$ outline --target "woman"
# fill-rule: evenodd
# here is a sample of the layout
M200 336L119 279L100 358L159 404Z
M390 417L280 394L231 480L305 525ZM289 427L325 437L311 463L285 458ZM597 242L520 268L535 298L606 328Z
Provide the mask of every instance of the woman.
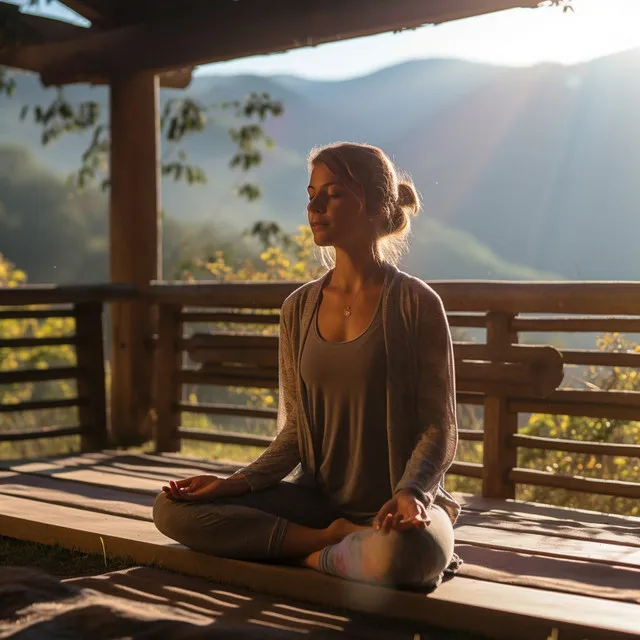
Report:
M369 145L342 143L318 149L311 153L308 216L315 240L329 268L324 276L299 288L282 305L280 332L278 436L259 458L227 479L204 475L170 483L156 499L153 520L160 531L192 549L232 558L301 560L308 567L345 578L389 585L434 587L446 568L455 565L453 526L461 507L443 488L444 475L454 459L457 446L454 364L449 327L440 297L423 282L398 270L395 266L405 247L411 219L419 210L418 194L410 180L400 180L393 164L381 150ZM290 483L282 480L295 469L296 473Z

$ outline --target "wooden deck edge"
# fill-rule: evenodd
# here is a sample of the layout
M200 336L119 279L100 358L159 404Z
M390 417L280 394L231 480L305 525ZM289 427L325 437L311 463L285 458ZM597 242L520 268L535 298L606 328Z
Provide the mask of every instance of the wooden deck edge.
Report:
M304 569L228 560L192 551L167 539L156 530L143 523L114 516L77 515L76 510L50 505L34 514L31 501L3 496L0 500L0 535L46 544L53 544L90 553L103 554L103 543L107 558L126 558L141 564L153 564L163 568L273 595L305 600L323 605L418 622L433 626L482 633L494 638L533 640L548 637L554 628L573 637L584 637L590 640L625 640L638 637L635 623L639 609L637 605L462 578L454 578L429 595L348 582ZM71 517L78 517L71 527ZM128 530L129 538L122 534Z

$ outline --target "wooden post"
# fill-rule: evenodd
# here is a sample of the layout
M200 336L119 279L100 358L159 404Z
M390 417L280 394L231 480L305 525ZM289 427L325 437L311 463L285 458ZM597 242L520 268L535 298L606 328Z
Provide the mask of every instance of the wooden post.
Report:
M181 306L177 305L159 305L159 326L155 365L156 377L155 381L156 429L155 434L156 452L180 450L180 440L178 436L178 429L180 421L180 413L177 406L181 399L181 387L178 377L178 371L181 366L181 350L179 344L182 337L182 323L180 318Z
M515 485L509 478L510 471L517 466L517 448L511 438L518 430L518 414L508 411L508 399L505 395L485 396L484 406L483 483L482 490L483 496L492 498L509 499L515 498ZM487 316L487 332L486 341L489 349L498 351L518 342L518 335L509 329L515 315L491 311Z
M144 291L152 280L161 279L160 188L158 86L158 78L149 72L138 72L128 76L114 79L111 84L111 141L110 164L111 197L110 208L110 269L112 282L132 284ZM111 380L110 429L114 444L123 446L141 443L151 436L152 378L152 357L154 329L154 308L147 299L130 302L118 302L111 306Z
M103 323L103 308L100 302L76 304L74 309L77 343L76 349L77 365L80 371L77 381L78 395L83 401L79 408L80 425L84 428L81 438L81 447L83 451L104 449L108 443L106 408L106 396Z

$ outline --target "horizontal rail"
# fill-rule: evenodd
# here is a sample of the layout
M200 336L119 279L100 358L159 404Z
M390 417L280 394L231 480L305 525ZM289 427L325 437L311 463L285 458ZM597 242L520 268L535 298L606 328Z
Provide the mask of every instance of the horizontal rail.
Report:
M640 352L611 352L596 350L583 350L563 349L561 353L565 364L601 366L640 368Z
M182 369L177 371L177 383L184 384L224 386L269 389L278 389L278 376L277 369L239 367L238 365L207 365L202 369ZM499 395L507 393L512 396L527 398L537 398L541 393L541 389L529 384L518 384L515 380L492 379L480 379L479 375L489 375L489 371L481 363L473 366L473 372L467 363L462 363L457 369L457 387L460 391L457 395L457 403L484 404L478 399L486 395Z
M640 445L584 441L562 439L533 436L522 434L516 434L512 436L512 442L521 447L536 449L588 454L630 457L640 457Z
M561 332L574 333L581 332L588 333L592 332L596 333L603 332L640 333L640 318L631 318L616 316L583 317L577 316L549 317L517 317L512 320L510 327L514 332Z
M21 320L39 319L60 318L70 318L75 317L74 309L26 309L22 310L8 309L0 310L0 321L7 320L12 320L16 319Z
M516 468L509 473L510 479L515 483L549 487L573 491L635 499L640 499L640 483L636 483L574 476L568 476L530 469Z
M267 436L258 436L232 432L207 431L196 429L186 429L181 427L178 430L179 437L192 440L197 440L225 444L230 444L261 447L268 447L273 439Z
M458 436L459 440L468 441L472 441L483 442L484 438L484 430L458 429Z
M469 393L462 391L456 390L456 400L457 404L462 404L478 406L484 406L484 394L478 393Z
M31 401L8 404L0 404L0 413L8 413L55 409L80 406L85 406L87 401L80 398L67 398L63 399L51 400Z
M277 419L277 410L264 410L247 408L231 405L217 405L213 404L201 405L180 404L178 407L179 411L188 413L232 415L236 416L271 419ZM484 432L479 430L470 430L460 429L458 435L460 440L482 442L484 436Z
M486 329L486 318L485 314L448 313L447 315L448 321L450 326L458 328L479 328Z
M483 475L483 471L482 464L478 463L462 462L454 461L450 467L447 473L455 475L477 478L481 479Z
M484 312L493 311L516 314L523 313L551 313L617 316L640 315L640 282L507 282L485 281L426 281L440 295L448 312ZM302 282L226 283L202 282L187 285L170 282L154 282L150 288L150 293L160 304L175 304L186 306L237 308L279 308L288 295L303 284Z
M194 334L192 337L183 339L178 342L178 347L182 349L189 350L215 348L234 348L250 350L253 349L270 349L277 355L279 340L278 336L268 336L229 332L218 332L207 334Z
M509 313L555 313L613 317L640 315L640 282L507 282L506 281L426 281L442 298L448 312L479 313L494 311ZM143 290L123 283L88 285L29 285L0 289L0 306L17 306L90 302L101 300L106 302L124 299L151 298L162 304L176 304L184 306L278 309L289 294L305 283L301 282L224 282L201 282L193 284L166 282L154 282ZM548 330L552 330L551 319L521 318L513 321L520 332L537 324L528 324L535 320L547 321ZM531 330L540 330L540 325Z
M516 399L508 401L508 410L513 413L532 413L598 418L635 421L640 420L640 409L636 406L626 406L618 404L610 404L603 401L589 402L566 402L546 399ZM596 392L584 392L587 394Z
M177 382L184 384L205 385L240 387L251 387L267 389L274 389L278 388L278 383L277 376L264 377L243 375L234 375L228 372L228 368L224 368L224 371L218 371L206 372L195 370L185 369L177 371Z
M603 404L634 407L640 408L640 392L616 390L587 390L559 389L549 396L549 400L556 400L562 402L588 403L595 404Z
M594 315L640 315L640 282L506 282L484 281L429 281L429 283L441 297L447 311L480 312L492 311L517 314L522 313L551 313Z
M235 405L215 403L204 403L198 404L180 403L177 407L178 411L187 413L237 416L244 417L271 419L277 419L277 409L259 409Z
M66 427L44 428L37 430L24 431L0 432L0 442L15 441L19 441L75 435L81 435L87 431L87 428L82 426L77 426L73 427Z
M198 323L231 323L254 324L279 324L280 320L280 313L249 313L214 311L184 311L180 314L180 318L183 322ZM447 315L450 326L460 328L485 328L486 322L484 314L474 314L452 313Z
M170 304L194 307L202 307L279 309L286 298L294 291L304 283L300 282L273 282L261 283L237 281L233 283L201 282L185 285L184 283L156 282L151 285L150 292L154 299L161 304Z
M47 337L37 338L33 337L29 338L20 338L0 339L0 349L7 348L15 349L18 348L33 348L53 346L71 345L72 346L78 343L77 337L72 335L73 336Z
M83 285L24 285L17 287L0 287L0 308L4 306L21 306L45 304L70 304L101 301L106 302L115 301L123 299L135 299L143 297L145 293L128 284L113 283L109 284Z
M76 367L54 367L45 369L33 369L21 371L10 371L0 372L0 385L20 383L38 382L69 379L76 379L81 372L81 369Z
M180 314L180 321L187 323L231 323L254 324L280 324L280 314L262 314L229 312L219 312L213 311L211 312L184 312Z

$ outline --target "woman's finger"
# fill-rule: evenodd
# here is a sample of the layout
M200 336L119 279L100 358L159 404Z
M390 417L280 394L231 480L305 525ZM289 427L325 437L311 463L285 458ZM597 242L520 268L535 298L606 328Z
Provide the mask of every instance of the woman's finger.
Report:
M181 490L178 487L176 482L174 481L170 481L170 486L172 495L175 499L179 500L183 498Z
M395 530L399 531L403 531L410 530L418 527L414 520L403 520L395 526Z

